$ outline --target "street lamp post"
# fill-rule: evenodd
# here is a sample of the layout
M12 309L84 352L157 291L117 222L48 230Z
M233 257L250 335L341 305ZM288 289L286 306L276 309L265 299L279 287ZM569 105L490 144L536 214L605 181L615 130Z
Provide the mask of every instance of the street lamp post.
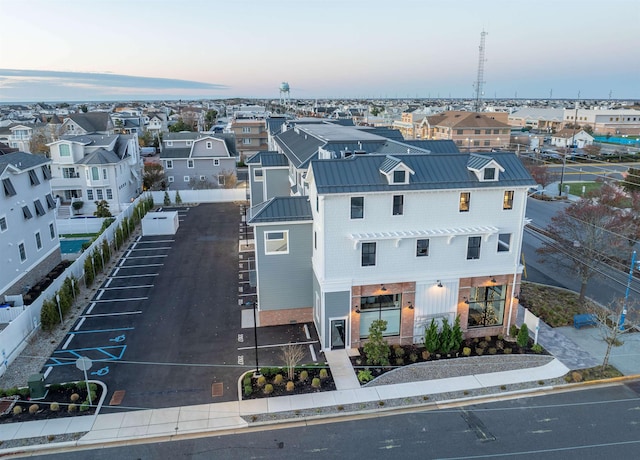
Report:
M619 327L621 331L624 329L624 324L627 312L627 304L630 291L631 284L633 279L633 274L636 264L638 264L640 269L640 261L636 261L637 254L636 251L633 251L632 256L628 279L622 311L620 319Z

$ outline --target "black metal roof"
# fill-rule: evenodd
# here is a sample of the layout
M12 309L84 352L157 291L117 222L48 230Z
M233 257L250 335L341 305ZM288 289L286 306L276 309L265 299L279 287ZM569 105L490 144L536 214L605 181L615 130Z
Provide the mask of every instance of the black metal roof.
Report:
M459 149L453 140L406 140L402 143L428 150L433 153L459 153Z

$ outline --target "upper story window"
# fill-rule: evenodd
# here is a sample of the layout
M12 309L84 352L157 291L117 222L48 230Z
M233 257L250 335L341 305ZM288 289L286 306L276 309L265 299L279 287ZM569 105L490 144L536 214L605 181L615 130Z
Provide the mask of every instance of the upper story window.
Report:
M479 259L480 257L481 237L477 236L469 237L468 240L467 256L467 260L472 260Z
M367 242L362 244L361 251L361 266L376 266L376 242Z
M213 165L215 166L219 166L220 164L220 160L218 159L213 159Z
M100 179L98 167L92 167L91 170L91 174L92 180L96 180L96 181Z
M506 191L504 192L503 205L503 209L505 210L509 210L513 209L514 191Z
M47 180L51 179L51 170L49 165L43 165L41 169L42 169L44 179Z
M495 172L495 168L490 168L488 167L484 169L484 180L494 180L496 176Z
M481 134L481 130L479 129L475 129L474 132L474 134L478 135Z
M39 231L35 233L35 238L36 246L37 250L41 250L43 246L42 245L42 241L40 232Z
M25 246L23 242L22 242L18 244L19 254L21 262L25 262L26 260L27 259Z
M288 229L283 231L273 231L265 232L264 236L265 240L265 254L269 255L272 254L288 254Z
M49 228L50 236L51 240L55 239L56 236L55 227L53 223L51 223L49 224Z
M187 161L187 168L191 168L190 169L194 168L194 160L190 160L192 159L188 160Z
M464 134L464 130L462 129L457 129L456 132L456 134L460 135Z
M425 257L429 255L429 239L418 239L416 245L416 256L419 257Z
M255 169L254 170L254 180L257 181L263 181L263 170L259 168Z
M59 144L59 152L60 156L69 156L71 155L70 150L70 146L67 144Z
M364 216L364 197L351 197L350 213L351 219L362 219Z
M56 202L54 199L51 194L47 194L45 197L46 202L49 209L52 209L56 208Z
M250 138L243 138L242 140L242 144L245 145L250 145L252 143L252 139Z
M103 173L103 180L107 180L108 176L107 169L105 168L104 167L102 171Z
M459 211L462 212L468 212L470 208L470 192L462 192L461 194L460 192Z
M403 215L403 195L394 195L393 198L393 215Z
M242 127L242 133L251 133L251 127Z
M23 215L24 219L31 219L33 216L28 206L26 205L22 207Z
M43 216L47 213L46 212L40 200L38 199L37 198L34 202L34 206L36 211L36 215L39 216Z
M406 171L402 170L397 170L393 172L393 183L398 184L402 184L406 182Z
M505 233L503 234L499 234L498 237L498 242L497 251L500 252L509 252L510 248L511 240L511 234Z
M14 196L16 195L16 191L10 179L8 178L4 178L6 179L2 179L3 187L5 196L10 197L10 196Z
M166 160L166 168L169 169L173 169L173 161L171 160Z
M213 143L211 141L207 141L206 144L206 148L208 149L212 149Z
M29 170L28 172L30 180L30 184L33 186L39 185L40 184L40 180L38 179L37 174L35 170Z
M0 232L2 232L6 231L8 227L7 224L6 216L1 216L0 219Z

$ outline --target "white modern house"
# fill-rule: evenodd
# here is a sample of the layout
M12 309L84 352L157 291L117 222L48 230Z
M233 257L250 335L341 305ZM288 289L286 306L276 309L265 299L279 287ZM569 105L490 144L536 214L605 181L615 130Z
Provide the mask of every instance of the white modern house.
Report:
M112 135L90 134L78 136L66 136L48 145L50 149L52 179L51 184L53 196L60 201L59 217L67 217L71 211L72 202L82 201L83 205L80 212L87 215L92 215L96 208L95 201L107 200L111 214L117 214L142 192L142 162L136 134L129 135L119 134Z
M431 319L453 321L458 314L467 337L504 334L515 320L521 272L520 256L525 216L527 189L535 183L517 157L511 153L422 153L353 155L341 158L311 160L305 179L305 196L263 196L265 201L252 206L249 222L255 230L258 309L261 326L297 322L313 322L319 334L322 350L359 347L367 336L371 322L376 319L387 320L386 336L391 343L419 343ZM281 159L272 152L262 156L279 172L282 168Z
M16 148L20 151L30 153L30 143L33 133L33 126L30 126L22 124L12 124L8 126L0 128L0 141L8 145L12 148Z
M575 145L578 148L582 148L588 145L592 145L595 138L582 129L565 128L552 135L551 140L551 145L558 147L571 147Z
M0 273L0 296L20 294L29 286L38 281L61 261L59 242L55 226L55 201L51 194L50 179L51 179L50 160L42 156L21 152L0 155L0 249L1 266Z

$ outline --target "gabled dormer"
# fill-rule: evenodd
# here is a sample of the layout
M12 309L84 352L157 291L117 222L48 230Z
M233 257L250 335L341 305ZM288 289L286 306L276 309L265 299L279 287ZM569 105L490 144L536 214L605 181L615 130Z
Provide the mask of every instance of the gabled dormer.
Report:
M480 182L497 182L499 179L499 173L506 170L496 161L492 157L474 153L469 156L467 164L467 169L475 174L477 178Z
M389 185L402 185L409 184L409 176L416 173L399 159L388 154L386 158L381 164L379 170L387 179Z

